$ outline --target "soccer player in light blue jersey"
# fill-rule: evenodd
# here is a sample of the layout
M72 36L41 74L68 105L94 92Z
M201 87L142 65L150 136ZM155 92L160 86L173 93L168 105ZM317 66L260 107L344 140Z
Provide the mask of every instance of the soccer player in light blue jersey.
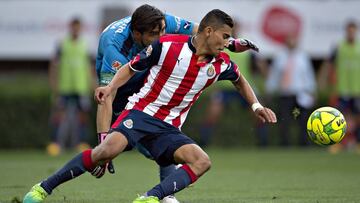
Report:
M184 34L191 35L197 32L197 24L169 14L164 14L158 9L152 6L145 4L136 9L133 15L114 22L107 26L101 35L98 48L98 52L96 60L96 70L99 81L99 86L104 86L110 83L115 74L120 67L128 62L142 50L165 33L176 34ZM111 95L104 104L98 105L97 116L97 131L99 143L104 140L111 125L126 105L128 97L138 92L148 74L148 72L138 73L124 86L120 88ZM94 171L93 175L99 178L105 173L107 167L110 173L116 172L111 162L98 168L98 170ZM161 180L174 171L176 167L173 165L166 167L160 167L160 178ZM139 151L143 153L146 157L151 158L151 156L142 146L138 146Z

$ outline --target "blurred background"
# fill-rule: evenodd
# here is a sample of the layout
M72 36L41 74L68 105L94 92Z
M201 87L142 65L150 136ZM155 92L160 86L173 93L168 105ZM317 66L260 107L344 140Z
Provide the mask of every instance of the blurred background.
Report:
M279 123L270 127L257 122L242 99L232 94L227 84L217 85L207 91L191 111L183 128L184 132L204 146L230 147L309 146L309 142L306 136L306 120L310 112L320 106L332 105L341 109L345 115L349 125L347 137L342 146L332 149L334 153L343 148L357 150L357 140L360 104L359 100L360 94L356 91L343 93L336 85L345 82L338 78L339 70L347 72L342 63L349 56L353 61L351 71L344 79L353 87L360 86L358 81L350 77L359 78L360 62L360 50L355 38L360 36L357 30L360 20L358 13L360 1L321 0L288 1L264 0L228 0L224 1L212 0L184 1L169 0L135 1L115 0L71 0L67 1L55 0L0 1L0 126L1 131L0 148L5 149L13 148L18 149L35 148L44 150L51 141L55 129L76 127L69 125L82 119L75 114L71 117L76 119L67 126L62 126L57 111L56 90L52 89L53 76L51 72L51 66L60 43L69 31L69 23L73 18L81 19L82 35L87 44L89 54L94 62L96 54L99 34L110 23L129 15L140 5L146 3L156 6L163 11L197 23L210 10L216 8L222 9L233 17L237 25L234 35L251 40L260 48L260 53L245 53L234 57L240 67L240 71L246 76L256 91L262 103L273 108L278 114ZM92 102L91 108L86 113L88 124L86 128L88 135L82 142L92 145L96 145L95 119L96 105ZM71 148L71 138L65 136L72 130L64 130L64 139ZM347 53L353 48L344 46L348 42L356 47L354 55Z

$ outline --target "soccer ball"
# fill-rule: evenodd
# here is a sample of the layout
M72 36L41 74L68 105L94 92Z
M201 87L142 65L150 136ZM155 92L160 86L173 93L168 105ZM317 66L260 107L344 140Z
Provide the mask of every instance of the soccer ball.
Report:
M179 203L179 202L174 196L170 195L171 196L164 197L161 201L161 203Z
M310 139L315 143L319 145L330 145L338 143L342 140L345 135L346 131L346 122L341 112L334 108L330 107L321 107L323 108L316 109L310 116L307 123L307 132Z

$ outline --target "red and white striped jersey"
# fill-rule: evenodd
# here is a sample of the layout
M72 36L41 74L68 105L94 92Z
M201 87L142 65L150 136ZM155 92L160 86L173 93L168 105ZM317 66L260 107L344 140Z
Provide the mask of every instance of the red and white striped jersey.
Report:
M195 48L191 42L191 37L184 35L165 35L151 45L140 53L129 63L131 68L135 71L141 71L150 68L148 76L139 92L130 97L126 109L133 109L142 111L147 114L171 124L176 127L181 128L191 107L198 98L205 88L219 80L227 80L236 81L239 77L238 67L235 63L231 62L229 57L225 52L221 52L217 57L209 57L208 62L197 63L198 59Z

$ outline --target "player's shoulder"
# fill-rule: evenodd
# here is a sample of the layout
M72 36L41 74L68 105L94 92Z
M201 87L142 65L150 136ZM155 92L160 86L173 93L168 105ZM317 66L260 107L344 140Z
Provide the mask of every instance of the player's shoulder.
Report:
M175 18L177 17L173 15L168 13L165 13L164 15L166 20L171 19L171 21L174 17Z
M217 57L216 58L216 59L224 61L226 64L230 64L231 60L229 54L224 51L221 51Z
M104 30L102 34L102 35L106 35L110 36L113 35L124 36L128 36L130 32L131 17L130 16L119 20L115 21L107 26Z
M175 42L184 43L188 42L188 41L190 37L189 35L177 34L166 34L162 36L161 35L160 40L159 38L160 43L169 42Z

